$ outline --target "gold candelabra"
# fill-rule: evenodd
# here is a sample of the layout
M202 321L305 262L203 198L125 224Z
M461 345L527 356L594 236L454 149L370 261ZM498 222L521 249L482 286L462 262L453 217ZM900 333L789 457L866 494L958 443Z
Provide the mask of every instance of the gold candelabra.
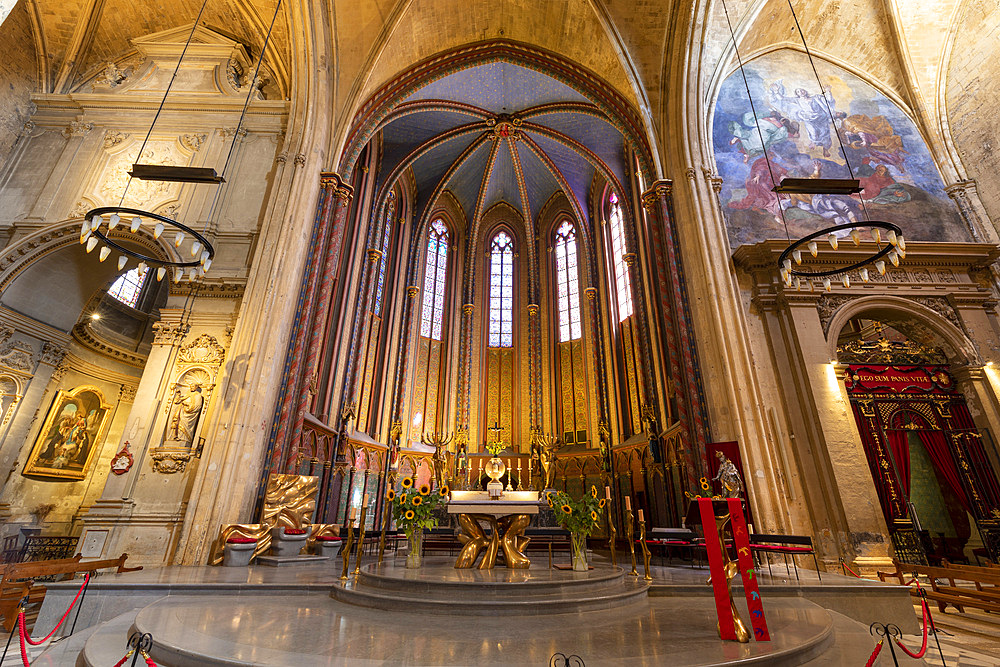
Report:
M348 512L349 517L347 524L347 540L342 552L342 572L340 578L342 582L348 579L350 555L353 544L353 531L354 513L356 508L351 507Z
M613 515L610 488L606 486L606 516L608 525L609 543L611 562L613 568L617 566L616 557L616 548L617 534L613 519Z
M442 432L425 432L421 434L421 442L426 445L434 448L434 453L432 459L437 487L437 489L449 484L447 465L447 455L444 449L453 440L453 434Z
M640 544L643 552L644 572L644 578L647 582L652 580L650 573L650 552L648 548L646 539L645 522L642 509L639 509L639 527L641 538Z
M389 497L389 491L394 489L396 474L396 470L390 470L387 477L386 494L383 509L384 519L382 523L377 564L381 566L383 559L386 540L386 534L390 524L392 511L392 502Z
M630 576L638 576L636 555L634 546L634 538L633 515L631 507L630 498L626 496L625 525L626 536L628 540L631 563L631 569Z
M353 573L355 577L359 575L363 549L365 532L368 494L365 494L364 503L361 510L359 529L359 533L357 543L357 550L355 560L355 567Z

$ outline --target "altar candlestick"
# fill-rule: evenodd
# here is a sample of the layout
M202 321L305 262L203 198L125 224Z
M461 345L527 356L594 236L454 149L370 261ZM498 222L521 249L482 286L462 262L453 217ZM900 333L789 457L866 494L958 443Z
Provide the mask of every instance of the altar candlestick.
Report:
M638 576L635 549L634 531L633 522L633 515L628 502L627 504L624 521L625 525L625 530L629 546L631 563L631 572L627 573L631 576ZM626 495L626 502L630 498Z
M643 511L642 509L638 509L638 518L639 522L644 522L644 516Z
M627 510L631 511L632 507L631 506L631 501L630 496L625 496L625 506Z
M609 502L611 499L611 493L610 486L605 486L606 496L606 498Z
M367 507L369 503L369 495L367 492L363 497L363 501L362 505L363 507Z
M368 495L364 495L364 501L366 504L362 506L361 510L360 523L358 531L357 550L355 558L355 567L353 573L354 577L360 575L360 567L365 535L365 527Z
M650 553L647 544L645 529L645 523L642 510L638 511L640 535L641 535L640 544L643 553L644 573L644 578L647 582L652 580L650 573Z

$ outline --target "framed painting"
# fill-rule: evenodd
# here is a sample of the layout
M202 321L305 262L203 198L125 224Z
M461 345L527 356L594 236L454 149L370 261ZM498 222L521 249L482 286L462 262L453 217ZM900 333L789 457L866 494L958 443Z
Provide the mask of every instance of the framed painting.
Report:
M109 425L112 406L105 404L103 396L95 387L83 386L70 391L62 390L56 395L30 453L22 474L26 476L53 478L72 481L84 479L94 456L102 443Z

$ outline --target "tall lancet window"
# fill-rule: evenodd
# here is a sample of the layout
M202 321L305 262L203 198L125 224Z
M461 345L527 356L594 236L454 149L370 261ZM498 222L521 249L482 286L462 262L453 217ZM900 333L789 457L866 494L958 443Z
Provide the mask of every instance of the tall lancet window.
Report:
M512 347L513 343L513 240L506 232L501 231L493 237L490 248L490 283L489 316L489 346L496 348Z
M433 220L426 230L427 243L424 258L424 268L420 334L418 342L411 406L411 439L418 442L423 432L443 430L444 424L447 353L446 298L450 235L449 229L442 219L438 218Z
M628 267L624 259L625 251L625 237L623 216L620 203L616 194L612 192L609 198L609 222L617 299L619 323L633 314L633 307L631 289L631 284Z
M375 270L371 312L367 314L369 318L368 335L363 352L364 373L360 408L357 420L358 430L375 434L377 427L377 416L380 405L378 398L384 384L376 370L379 358L385 356L384 331L387 327L385 323L386 297L386 288L390 273L388 268L392 266L393 222L396 217L397 200L395 190L389 190L381 217L373 222L378 227L372 245L380 251Z
M499 438L508 446L517 447L515 428L516 424L517 401L515 365L516 351L514 332L515 294L515 252L514 239L508 231L500 230L493 235L488 245L486 268L488 275L487 287L488 303L486 330L485 373L485 402L482 413L483 417L481 432L485 440L492 442Z
M589 391L586 374L579 294L580 295L576 231L570 220L564 220L556 225L552 240L557 318L557 342L555 355L558 403L556 416L564 443L586 444L588 439L587 419Z
M558 293L559 341L564 342L578 339L582 336L579 299L579 285L577 269L577 247L575 229L568 220L562 222L556 232L554 245L556 261L556 272Z
M621 403L623 424L628 427L625 436L640 432L642 428L640 406L640 367L637 356L638 352L637 335L634 318L629 319L633 313L633 306L631 282L628 266L624 259L626 253L625 236L625 226L621 203L616 193L611 192L608 199L608 233L610 237L610 260L613 271L619 326L616 339L616 351L618 359L618 387Z
M449 238L448 229L441 220L438 219L431 223L428 236L424 282L424 293L422 311L421 335L438 341L442 340L442 324L445 293Z

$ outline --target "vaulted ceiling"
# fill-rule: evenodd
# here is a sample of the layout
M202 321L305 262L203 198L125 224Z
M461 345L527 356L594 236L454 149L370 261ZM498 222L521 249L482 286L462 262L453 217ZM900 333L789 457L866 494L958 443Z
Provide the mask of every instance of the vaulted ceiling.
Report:
M465 69L437 80L411 94L393 109L382 125L382 159L378 182L382 193L410 168L417 188L416 220L425 222L429 212L444 192L450 192L461 206L467 220L474 221L498 202L506 202L531 223L554 194L563 193L582 218L588 217L587 197L596 176L618 184L626 183L627 164L626 145L622 135L590 99L574 89L542 73L508 62L496 61Z

